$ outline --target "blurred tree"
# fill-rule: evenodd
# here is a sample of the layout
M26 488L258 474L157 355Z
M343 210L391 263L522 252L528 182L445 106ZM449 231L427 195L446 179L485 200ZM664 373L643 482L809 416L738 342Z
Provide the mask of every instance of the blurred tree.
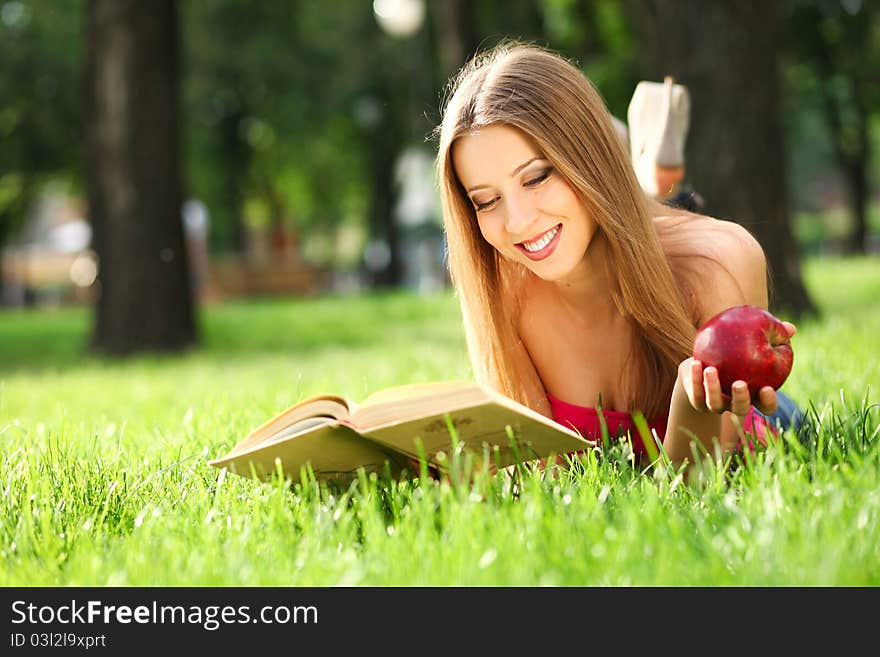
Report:
M81 184L79 167L82 161L81 141L82 40L80 35L85 3L81 0L59 3L52 0L10 0L0 5L0 114L0 247L16 236L36 195L48 179L62 179L77 187ZM3 283L0 271L0 300Z
M397 195L393 175L394 162L406 144L421 137L424 88L414 84L422 61L422 34L400 41L380 32L369 2L312 3L271 0L248 4L235 0L207 0L184 8L189 59L186 78L188 124L191 128L188 168L194 193L206 199L215 219L214 246L242 248L246 208L257 208L271 226L289 226L331 239L338 225L355 220L365 225L370 240L386 245L387 262L373 274L376 285L396 284L400 279L400 255L392 211Z
M627 105L637 80L637 51L626 23L626 14L618 0L532 0L528 2L512 3L495 0L446 0L430 4L433 36L432 42L437 66L435 87L441 93L449 77L475 52L491 47L501 39L509 37L546 46L572 58L599 89L612 113L625 117Z
M500 0L445 0L441 2L429 2L428 39L432 56L433 90L430 119L433 128L439 123L441 104L445 99L450 79L463 64L479 52L490 48L503 39L516 39L548 46L548 36L545 29L544 5L559 5L560 0L532 0L528 2L511 3ZM562 6L556 13L564 16L566 21L572 17L567 0L561 0Z
M187 3L180 8L183 27L185 111L188 130L187 169L193 192L209 201L213 220L211 237L215 246L241 253L246 247L245 205L249 197L260 196L258 189L272 191L275 185L252 173L261 155L271 159L274 149L291 146L303 130L284 131L283 112L301 115L289 101L292 94L295 99L303 64L297 55L296 15L299 3L289 2L248 3L237 0L209 0L198 3ZM286 211L275 199L271 221L281 221ZM274 135L288 136L275 144Z
M790 50L801 74L793 76L798 94L817 97L832 139L835 155L844 177L853 221L847 247L848 252L866 253L868 207L870 196L871 135L870 124L880 105L880 4L872 2L829 0L790 0L787 36Z
M772 282L771 307L798 315L817 311L802 281L799 257L790 224L782 126L780 117L778 45L782 35L777 4L770 2L703 3L686 0L630 0L628 6L642 49L643 66L647 78L658 80L668 73L689 87L692 101L691 124L687 145L688 178L706 199L708 214L740 222L755 235L765 250Z
M623 4L616 0L540 0L545 35L553 46L574 57L586 74L601 93L610 112L625 122L629 102L639 78L638 46L627 23L627 15Z
M446 82L465 62L472 53L470 49L475 40L469 23L463 0L447 0L443 2L429 2L429 23L432 50L435 54L434 87L442 91Z
M170 351L186 347L197 341L190 279L181 218L182 196L179 114L179 38L176 0L157 0L148 4L133 0L90 0L88 7L88 44L86 129L88 149L87 182L90 215L94 232L94 246L100 260L99 293L91 344L94 349L116 355L145 351Z
M524 41L534 41L546 44L546 36L544 10L545 5L563 5L560 11L570 18L567 6L570 0L529 0L525 2L512 3L501 0L444 0L444 2L428 2L432 35L432 46L438 65L438 87L443 85L454 72L476 53L490 48L502 39L512 38Z

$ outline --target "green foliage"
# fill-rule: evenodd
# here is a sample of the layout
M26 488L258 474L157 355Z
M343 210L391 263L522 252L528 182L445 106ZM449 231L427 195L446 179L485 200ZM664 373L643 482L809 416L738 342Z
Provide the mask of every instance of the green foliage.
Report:
M844 243L853 228L853 218L842 205L823 212L807 211L799 212L794 216L792 228L800 253L806 256L813 256L839 253L840 245ZM880 204L869 205L867 221L869 235L875 236L880 235Z
M428 130L423 125L419 134L409 131L418 124L422 100L427 103L435 89L421 90L418 106L410 106L411 65L427 65L427 56L418 54L422 42L400 43L382 34L373 16L370 3L353 2L319 3L264 2L251 4L228 0L183 5L186 58L186 107L190 136L188 165L191 193L207 200L216 228L212 238L216 247L229 247L234 239L231 232L248 202L264 207L269 222L317 234L326 233L353 217L366 224L371 204L376 139L403 129L396 141L421 140Z
M876 162L871 161L877 129L870 124L877 120L877 109L880 105L880 85L876 73L880 65L880 13L876 2L842 2L827 0L789 0L786 5L783 41L787 55L787 65L784 70L785 90L783 105L789 142L789 161L795 208L811 211L828 209L829 199L820 196L828 193L828 178L832 176L851 177L860 166L866 167L869 188L876 184L877 176Z
M444 481L386 482L367 476L345 489L320 486L309 479L261 484L212 469L206 463L271 414L308 395L336 390L357 399L394 383L467 377L467 360L456 300L449 291L427 297L401 293L368 296L230 303L203 309L204 346L180 358L142 356L126 362L106 361L78 352L87 332L87 314L81 310L0 313L0 475L3 497L0 507L0 585L490 585L711 585L877 586L880 580L880 415L876 400L880 370L875 337L880 330L876 296L880 275L874 260L807 261L804 276L822 311L822 319L799 324L795 344L795 367L785 389L812 412L809 441L787 433L780 444L696 472L687 484L675 469L634 469L625 440L582 455L567 470L524 467L493 475L451 450L453 477Z
M859 118L860 105L876 108L880 97L880 85L875 78L880 62L880 13L875 2L830 2L826 0L795 0L790 3L787 39L800 67L796 80L805 94L809 93L837 106L841 116L839 146L844 154L851 155L860 149L858 130Z
M42 183L55 176L80 184L80 167L83 160L82 105L84 39L80 38L84 30L85 5L82 0L59 2L51 0L10 0L0 4L0 109L0 246L20 228L30 204Z
M332 223L339 214L338 204L351 194L363 196L359 147L344 147L353 141L351 125L339 126L339 117L345 117L350 67L343 66L343 51L329 49L328 32L343 31L343 43L359 44L364 40L349 34L352 13L339 3L320 8L327 22L315 26L317 7L312 3L268 2L251 4L223 0L183 5L186 111L189 128L188 171L191 193L206 200L213 217L212 238L216 246L229 248L235 241L234 231L248 201L264 205L271 223Z

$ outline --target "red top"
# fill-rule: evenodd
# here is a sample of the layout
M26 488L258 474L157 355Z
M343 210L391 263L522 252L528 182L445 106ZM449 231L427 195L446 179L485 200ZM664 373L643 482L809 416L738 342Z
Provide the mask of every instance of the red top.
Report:
M550 403L554 420L558 423L578 431L584 438L601 442L602 436L597 409L575 405L558 399L548 394L547 397ZM609 434L612 438L630 432L634 454L645 454L646 450L641 437L633 422L630 413L603 409L603 414ZM744 421L744 431L753 433L761 444L766 443L766 432L776 433L766 422L763 416L752 406ZM656 433L662 443L665 437L668 415L663 415L648 421L649 429Z

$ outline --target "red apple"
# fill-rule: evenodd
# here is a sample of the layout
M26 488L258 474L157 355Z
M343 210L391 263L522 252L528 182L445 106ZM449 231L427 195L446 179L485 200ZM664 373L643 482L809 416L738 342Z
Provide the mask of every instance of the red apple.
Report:
M768 311L754 305L741 305L726 309L710 319L699 329L694 339L693 357L702 362L703 367L713 366L717 368L722 392L730 396L732 383L740 379L747 383L752 400L756 400L760 388L767 386L777 389L782 385L790 373L793 362L793 353L788 332L782 322Z

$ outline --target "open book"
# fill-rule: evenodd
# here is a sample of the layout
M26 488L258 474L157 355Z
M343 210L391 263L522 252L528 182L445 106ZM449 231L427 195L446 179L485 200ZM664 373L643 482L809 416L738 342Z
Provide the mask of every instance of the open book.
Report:
M225 467L236 474L267 479L280 467L284 474L298 480L304 467L310 466L317 480L350 480L356 477L358 468L381 473L388 467L393 476L407 472L417 477L419 460L423 454L428 465L440 471L445 469L442 453L449 457L456 441L479 457L487 453L494 467L505 467L518 462L581 451L595 445L574 431L496 392L472 382L453 381L405 385L379 391L358 404L336 395L314 396L294 405L255 429L226 455L209 463L216 467Z

